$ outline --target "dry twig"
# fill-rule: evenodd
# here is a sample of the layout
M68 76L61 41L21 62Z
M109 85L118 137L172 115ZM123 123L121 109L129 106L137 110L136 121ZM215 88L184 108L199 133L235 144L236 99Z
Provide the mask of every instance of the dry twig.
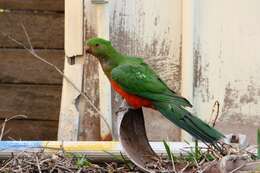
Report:
M18 118L27 118L27 116L25 115L17 115L13 116L9 118L5 118L4 123L3 121L1 131L0 138L0 142L2 140L4 135L5 129L7 122L13 119Z
M183 173L190 165L190 163L187 163L185 166L185 168L184 166L180 172L181 173Z
M39 161L37 154L35 154L36 162L39 173L42 173Z
M247 164L245 163L242 164L238 167L234 169L231 171L230 172L230 173L234 173L242 168Z
M213 106L209 122L208 124L209 124L213 127L214 127L219 116L219 109L220 105L218 101L215 101L214 105Z

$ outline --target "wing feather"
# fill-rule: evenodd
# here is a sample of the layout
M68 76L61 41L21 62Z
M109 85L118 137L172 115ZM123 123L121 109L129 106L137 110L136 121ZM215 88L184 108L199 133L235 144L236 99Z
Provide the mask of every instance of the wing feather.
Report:
M189 102L189 101L182 97L177 95L174 91L170 90L169 88L159 77L147 64L143 63L139 64L126 64L120 65L112 70L112 80L113 80L122 88L127 92L153 101L166 102L173 103L179 106L187 106L191 107L192 106Z

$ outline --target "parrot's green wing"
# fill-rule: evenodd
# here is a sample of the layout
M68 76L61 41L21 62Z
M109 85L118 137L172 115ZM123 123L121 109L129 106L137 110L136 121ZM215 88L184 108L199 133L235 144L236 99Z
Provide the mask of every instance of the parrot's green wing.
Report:
M161 112L162 114L176 125L190 133L194 137L204 142L215 143L224 136L215 129L211 127L206 123L199 119L198 117L194 116L183 107L192 105L184 98L178 95L174 92L169 89L166 85L156 74L149 66L144 63L140 63L138 64L124 64L118 66L112 70L112 79L125 91L132 94L151 100L155 109Z
M123 64L118 66L112 70L112 80L113 80L125 91L131 94L132 94L148 99L152 101L157 101L170 102L175 104L179 106L187 106L191 107L191 105L188 100L178 95L167 87L167 86L158 76L147 64L143 63L138 63L140 64Z

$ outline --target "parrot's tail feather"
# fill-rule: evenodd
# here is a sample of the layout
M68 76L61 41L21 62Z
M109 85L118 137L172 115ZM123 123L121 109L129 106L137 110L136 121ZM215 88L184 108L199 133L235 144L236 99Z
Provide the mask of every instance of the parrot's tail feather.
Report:
M194 116L184 108L168 102L167 103L163 102L155 102L153 103L155 107L158 111L159 111L168 119L174 123L174 124L188 132L190 134L197 139L202 141L205 142L211 143L215 143L225 136L222 134L214 128L210 126L206 123L199 119L198 117Z

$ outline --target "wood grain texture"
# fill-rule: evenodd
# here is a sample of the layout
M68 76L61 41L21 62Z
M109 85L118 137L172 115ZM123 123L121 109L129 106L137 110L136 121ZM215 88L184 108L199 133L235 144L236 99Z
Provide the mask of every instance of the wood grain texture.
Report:
M18 114L27 115L28 119L39 120L58 120L59 116L60 102L61 86L39 85L27 85L5 84L0 84L0 102L1 100L0 109L0 118L5 118L13 116Z
M11 140L15 139L16 140L56 140L57 138L57 131L58 121L42 121L24 120L11 120L6 124L5 133L3 140ZM4 120L0 120L1 125L3 121Z
M0 0L0 8L3 9L21 10L35 10L52 11L64 11L64 0Z
M54 68L39 60L34 57L29 53L25 50L19 49L0 49L0 67L1 71L0 76L0 83L30 83L37 84L41 83L42 84L62 84L62 77ZM37 53L43 58L49 62L55 65L60 69L63 70L64 62L64 51L54 50L36 50Z
M100 140L100 119L98 114L97 113L89 103L85 100L84 101L84 114L80 120L79 139L80 140ZM97 60L93 57L88 56L84 64L84 92L89 96L87 97L91 98L91 102L99 109L99 90L98 69L98 64Z
M64 14L56 13L33 13L11 12L0 13L0 31L5 32L3 33L9 34L16 39L28 45L25 35L20 25L23 24L27 30L31 39L34 48L46 48L44 49L50 48L63 49L64 45ZM7 38L0 34L0 47L10 48L14 48L21 47Z
M84 91L89 97L94 105L99 109L100 104L99 95L99 82L98 61L93 56L87 55L86 56L84 64ZM84 100L84 105L85 103L84 109L85 107L84 114L80 119L79 138L79 140L95 140L97 141L101 139L100 132L100 119L99 115L88 102ZM97 36L97 22L96 20L97 18L94 5L89 1L85 1L85 18L86 23L85 24L84 29L86 33L85 36L85 40L86 40L92 37Z

